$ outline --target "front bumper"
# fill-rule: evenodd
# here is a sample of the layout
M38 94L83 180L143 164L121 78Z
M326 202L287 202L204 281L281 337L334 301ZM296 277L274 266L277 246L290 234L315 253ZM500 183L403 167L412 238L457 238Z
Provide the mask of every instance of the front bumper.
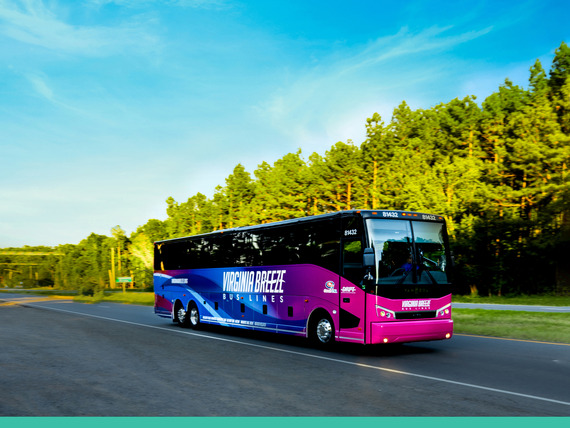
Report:
M442 320L403 321L399 322L375 322L371 323L369 342L373 344L380 343L395 343L450 339L453 334L453 321L450 319Z

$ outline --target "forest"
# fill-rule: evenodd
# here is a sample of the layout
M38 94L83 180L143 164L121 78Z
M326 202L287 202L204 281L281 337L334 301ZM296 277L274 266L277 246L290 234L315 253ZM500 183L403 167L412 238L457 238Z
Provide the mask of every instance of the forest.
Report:
M93 294L115 285L118 277L133 277L135 287L148 290L152 285L152 246L154 241L241 226L350 209L378 209L407 210L439 214L445 217L455 257L455 293L476 295L570 294L570 49L564 42L557 48L548 74L538 59L531 67L527 89L520 87L507 80L481 103L473 96L457 98L430 108L413 110L404 102L395 108L389 122L375 113L365 120L366 138L360 145L350 140L334 144L323 154L313 153L306 157L301 150L286 155L271 164L264 161L251 173L239 163L209 198L200 192L179 203L170 196L166 201L167 220L150 219L129 236L118 226L111 230L111 236L92 234L76 245L61 245L55 248L41 247L7 248L0 251L0 286L46 286L62 289L76 289L85 294Z

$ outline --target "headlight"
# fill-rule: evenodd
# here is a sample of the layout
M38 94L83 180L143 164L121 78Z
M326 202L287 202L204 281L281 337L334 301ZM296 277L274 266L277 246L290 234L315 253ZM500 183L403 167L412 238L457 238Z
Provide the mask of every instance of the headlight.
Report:
M376 308L377 316L382 318L391 319L395 319L395 312L377 305L376 304Z
M439 317L445 317L449 315L451 311L451 304L449 304L441 308L436 311L436 316Z

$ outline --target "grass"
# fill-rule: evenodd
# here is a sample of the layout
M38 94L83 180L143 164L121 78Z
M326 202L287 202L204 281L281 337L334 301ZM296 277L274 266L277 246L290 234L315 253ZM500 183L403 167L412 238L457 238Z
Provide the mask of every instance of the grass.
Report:
M453 302L470 303L500 304L523 305L559 306L570 306L570 296L539 295L525 296L498 296L478 297L454 295L453 298Z
M116 291L107 291L90 296L80 295L77 291L71 290L55 290L47 288L32 289L2 290L0 287L0 297L2 292L25 294L43 295L50 296L62 296L73 297L74 302L75 301L86 303L98 303L103 301L127 304L135 304L148 306L152 306L154 303L154 292L143 292L135 290L130 290L124 293L120 290Z
M463 309L453 308L454 333L529 340L570 344L570 313L554 313L474 309Z
M79 295L74 297L74 300L85 303L98 303L102 301L126 304L133 304L149 306L154 306L154 292L110 292L108 291L103 293L98 293L93 296L85 296Z

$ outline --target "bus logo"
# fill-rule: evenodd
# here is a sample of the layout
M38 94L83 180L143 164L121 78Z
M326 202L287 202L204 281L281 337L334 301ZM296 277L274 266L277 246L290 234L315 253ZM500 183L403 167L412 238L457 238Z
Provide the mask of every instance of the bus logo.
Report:
M335 288L335 282L331 280L330 280L325 283L325 288L323 291L326 293L337 293L337 291Z

